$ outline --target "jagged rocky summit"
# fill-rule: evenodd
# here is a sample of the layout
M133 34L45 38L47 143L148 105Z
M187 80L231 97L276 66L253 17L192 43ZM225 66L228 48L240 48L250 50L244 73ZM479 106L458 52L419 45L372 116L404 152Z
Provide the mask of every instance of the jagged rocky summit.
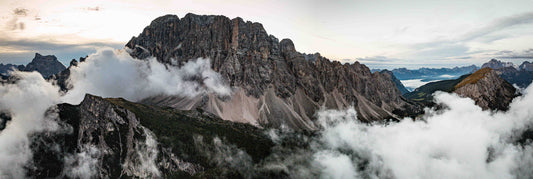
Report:
M359 119L366 121L380 120L418 112L419 108L404 99L390 76L379 73L371 73L368 67L357 62L350 64L331 61L317 53L308 55L296 51L294 44L290 39L279 40L275 37L268 34L260 23L249 22L239 18L230 19L223 16L189 14L180 19L175 15L167 15L157 18L138 35L130 40L126 46L131 49L131 55L141 59L153 56L159 61L168 64L182 64L192 59L202 57L211 59L212 68L223 76L227 83L235 88L233 96L229 99L222 99L214 95L201 96L193 99L180 97L160 96L144 100L144 103L168 106L180 109L202 108L226 120L250 123L263 126L274 126L287 125L292 128L305 129L315 129L312 119L315 112L322 107L339 109L354 106L358 112Z
M24 69L24 71L38 71L42 76L46 78L50 76L58 73L66 69L66 68L62 63L57 60L57 58L53 55L42 56L41 54L37 53L36 52L34 59L29 63L28 63Z

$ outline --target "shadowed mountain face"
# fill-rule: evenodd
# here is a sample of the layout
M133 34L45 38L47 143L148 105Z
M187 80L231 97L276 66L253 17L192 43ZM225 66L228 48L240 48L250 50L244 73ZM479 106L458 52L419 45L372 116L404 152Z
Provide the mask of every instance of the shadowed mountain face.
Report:
M391 80L393 80L396 86L400 91L402 95L407 93L409 92L401 82L399 79L397 79L393 73L394 72L392 72L388 70L383 70L379 73L386 74L389 76L390 76Z
M520 70L531 71L533 71L533 64L532 62L524 61L519 67Z
M493 59L488 62L483 64L483 67L487 67L495 70L497 74L510 83L515 84L523 89L533 82L533 64L529 62L525 61L520 65L516 66L510 62L504 62L494 59Z
M351 105L355 106L361 120L372 121L396 116L392 111L403 113L414 112L420 109L405 101L393 80L389 76L379 73L373 73L364 65L358 63L346 64L329 60L319 54L307 55L297 52L292 41L288 39L279 40L266 32L261 24L244 21L240 18L230 19L223 16L204 16L188 14L181 19L174 15L168 15L157 18L138 36L131 39L126 46L131 49L131 55L140 59L153 56L163 63L179 65L191 59L206 57L211 59L212 68L221 74L229 85L236 88L234 96L230 99L221 100L215 96L204 96L197 99L186 99L174 97L160 97L144 100L145 103L171 106L181 109L201 107L227 120L247 122L256 124L277 126L285 124L293 128L316 129L311 120L316 110L323 106L327 108L344 108Z
M32 144L30 149L34 152L33 161L27 166L28 176L39 178L112 178L132 177L145 178L187 178L191 177L206 178L220 177L225 178L247 178L247 172L245 167L250 167L269 155L274 144L262 129L246 124L225 121L201 111L180 111L169 108L161 108L139 104L116 98L103 98L87 94L80 105L59 104L56 111L59 115L58 123L61 129L54 132L37 133L31 136ZM224 164L225 157L231 157L244 163L240 166Z
M0 63L0 75L4 76L8 76L9 71L11 71L15 69L20 70L24 70L24 65L5 64Z
M43 56L38 53L36 53L34 59L29 63L28 63L24 69L24 71L38 71L42 76L46 78L50 76L58 73L66 69L66 68L62 63L58 61L56 57L52 55Z
M498 75L499 75L504 79L510 83L512 84L516 84L518 86L522 88L525 88L532 83L533 79L533 71L519 70L513 67L503 67L505 68L494 69Z
M40 73L43 77L47 78L62 71L66 69L66 68L62 63L58 61L56 57L53 55L42 56L41 54L37 53L36 52L34 59L29 63L26 66L22 65L5 64L0 64L0 75L5 76L9 76L8 72L13 70L26 71L36 71Z

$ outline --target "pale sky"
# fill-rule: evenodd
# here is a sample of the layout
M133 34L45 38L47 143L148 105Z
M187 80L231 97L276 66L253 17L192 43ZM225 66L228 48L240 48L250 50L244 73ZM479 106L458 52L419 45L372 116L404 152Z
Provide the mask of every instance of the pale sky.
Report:
M119 1L26 0L22 1L0 0L0 63L27 64L36 53L56 55L66 66L70 60L95 52L95 48L107 46L121 49L132 36L137 36L153 19L166 14L176 14L180 18L189 12L204 15L224 15L231 18L241 17L245 20L262 23L268 33L275 36L279 39L288 38L292 39L298 51L306 53L318 52L331 59L346 62L353 62L357 60L373 68L398 67L447 67L461 65L480 64L493 58L519 63L533 58L533 0L482 0L474 1L458 0L438 1L376 0L362 1L356 0L322 1L284 0L278 1L228 0L148 1L129 0Z

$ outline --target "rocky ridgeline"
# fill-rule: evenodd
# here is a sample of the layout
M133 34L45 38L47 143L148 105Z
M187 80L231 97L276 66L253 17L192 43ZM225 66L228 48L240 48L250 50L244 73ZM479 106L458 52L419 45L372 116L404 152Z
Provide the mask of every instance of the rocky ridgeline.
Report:
M482 65L483 67L487 67L495 70L497 74L510 83L515 84L521 88L525 88L531 84L533 80L533 63L527 62L529 61L524 61L521 65L517 66L510 62L504 62L494 59L493 59L488 62Z
M343 108L353 105L359 113L360 119L366 121L380 120L418 111L418 107L405 101L390 76L379 73L371 73L368 67L357 62L351 64L332 61L318 54L307 55L296 51L294 44L290 39L284 39L280 41L275 37L268 34L260 23L249 22L239 18L230 19L224 16L188 14L181 19L174 15L168 15L157 18L138 35L130 40L125 47L132 49L131 55L138 58L155 57L160 61L169 64L182 64L187 61L201 57L206 57L211 59L213 69L221 74L229 85L244 93L242 97L256 105L236 112L234 108L242 108L243 101L227 100L220 101L209 97L205 104L192 105L202 107L227 120L257 122L262 125L272 124L277 125L286 124L294 128L316 128L309 122L315 111L322 106L329 108ZM182 107L183 100L169 100L163 97L144 102L172 106L178 108ZM251 113L245 116L238 113ZM230 109L232 114L227 114ZM302 120L296 122L290 120Z
M78 105L60 104L50 110L49 115L57 115L57 121L60 127L57 131L32 134L31 138L32 143L30 147L34 154L31 161L26 168L28 176L39 178L185 178L193 177L204 178L222 177L227 178L243 178L247 173L241 168L228 165L218 160L222 157L238 157L237 152L242 152L244 165L254 165L269 155L274 144L262 130L248 124L235 123L221 119L200 111L180 111L143 105L116 98L103 98L87 94L82 102ZM235 151L236 155L226 154L219 151Z

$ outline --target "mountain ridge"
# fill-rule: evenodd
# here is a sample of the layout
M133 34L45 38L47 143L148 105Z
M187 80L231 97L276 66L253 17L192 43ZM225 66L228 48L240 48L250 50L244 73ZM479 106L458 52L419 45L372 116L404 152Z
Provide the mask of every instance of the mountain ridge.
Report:
M250 116L263 125L270 123L276 125L288 124L291 128L313 128L312 119L315 111L321 107L341 109L354 104L363 121L380 120L397 116L391 111L399 111L418 112L419 108L407 102L401 95L394 82L389 77L379 73L372 73L368 67L357 62L351 64L332 61L317 54L311 55L305 55L296 51L293 42L289 39L284 39L280 41L272 35L268 35L261 24L243 20L239 18L230 19L224 16L206 15L197 15L189 13L181 19L174 15L167 15L157 18L136 37L132 38L126 45L130 50L130 55L141 59L151 56L156 57L158 61L168 64L180 65L189 60L201 57L212 59L212 69L220 73L229 85L239 88L244 94L243 99L253 102L254 107L248 108L236 113L251 112ZM226 101L207 96L207 99L197 101L208 101L208 104L196 104L192 106L202 106L207 110L221 116L235 116L226 113L227 109L242 108L243 101ZM164 105L172 105L178 108L177 104L182 100L175 98L171 103L167 99ZM159 98L144 101L151 104L166 100ZM239 117L225 117L226 120L240 121ZM301 121L299 125L291 124L294 119Z

